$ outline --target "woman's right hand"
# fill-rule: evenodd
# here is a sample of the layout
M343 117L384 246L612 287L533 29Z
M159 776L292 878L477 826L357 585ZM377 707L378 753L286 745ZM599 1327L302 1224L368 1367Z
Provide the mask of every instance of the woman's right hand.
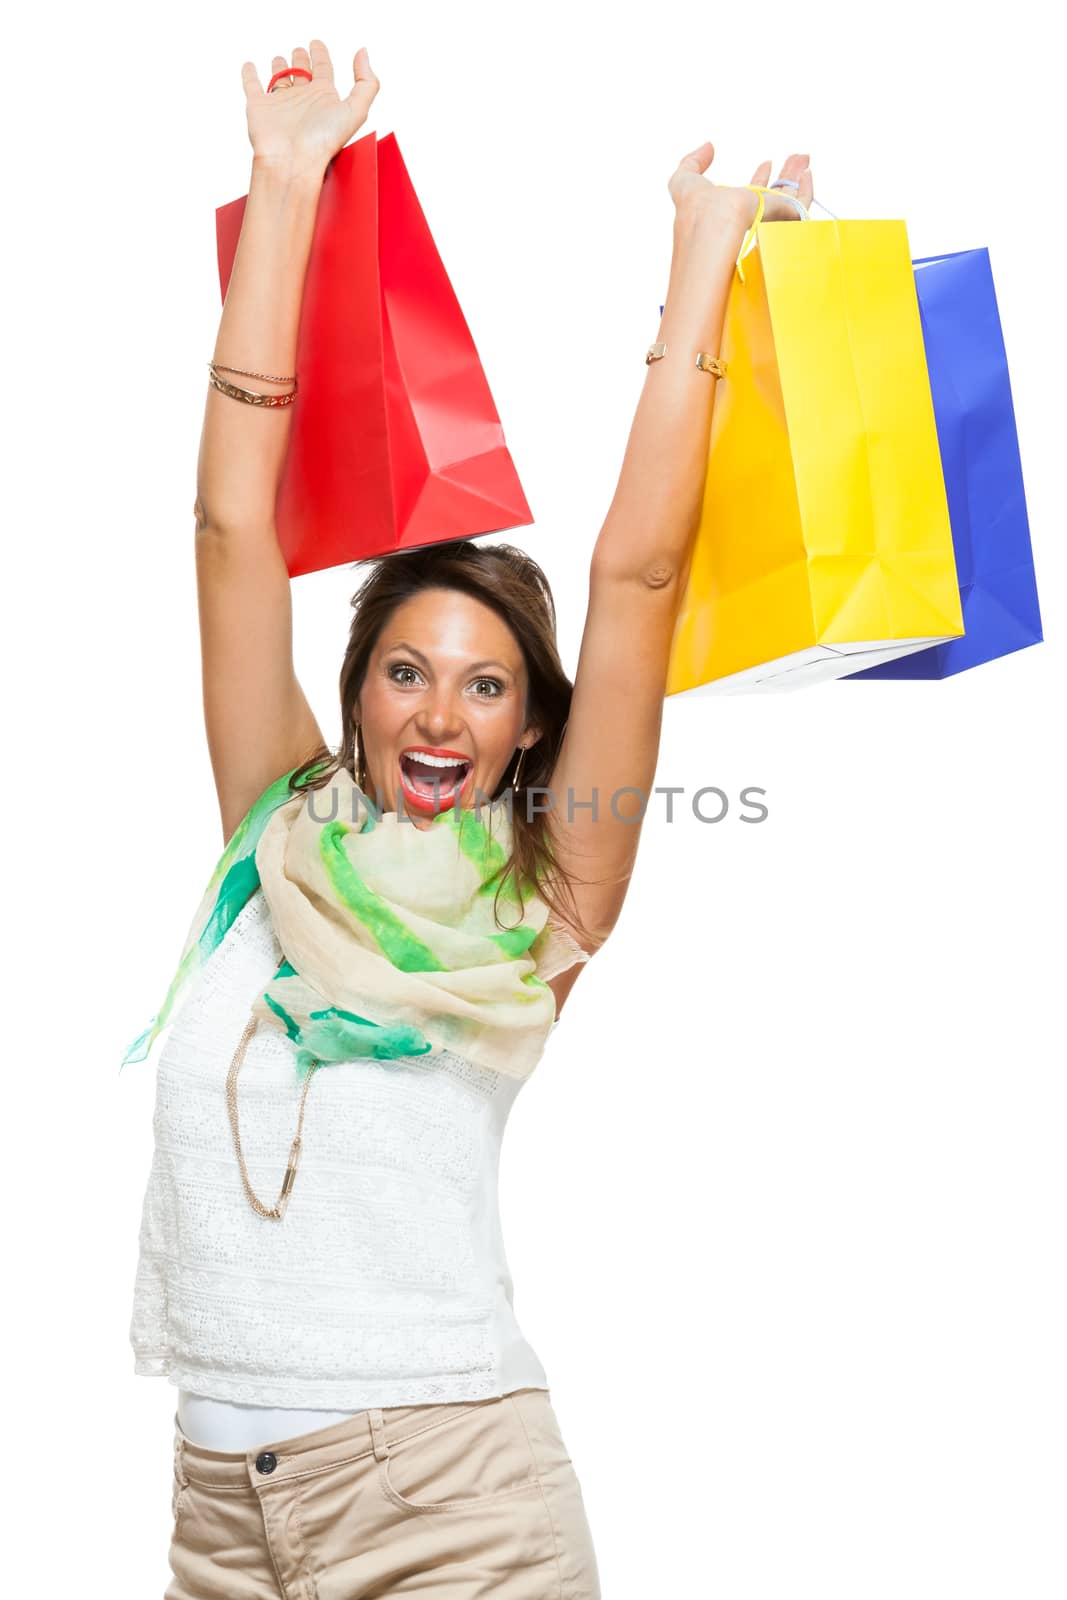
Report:
M684 157L669 181L668 187L679 217L695 209L727 209L746 229L757 215L759 196L749 188L717 185L705 175L714 158L714 146L709 140ZM798 185L790 191L809 208L813 198L813 182L807 154L793 154L788 157L781 169L780 179L791 180ZM779 195L766 195L764 220L799 220L799 213L790 201ZM772 163L767 160L757 168L751 181L754 186L769 187Z
M296 76L291 82L281 79L270 93L265 92L252 61L242 65L249 136L256 162L297 170L325 170L328 164L365 122L379 86L364 46L353 57L354 85L345 98L340 97L334 84L332 63L324 41L312 39L309 53L300 46L293 51L292 66L312 73L311 81ZM290 65L283 56L275 56L272 63L272 75Z

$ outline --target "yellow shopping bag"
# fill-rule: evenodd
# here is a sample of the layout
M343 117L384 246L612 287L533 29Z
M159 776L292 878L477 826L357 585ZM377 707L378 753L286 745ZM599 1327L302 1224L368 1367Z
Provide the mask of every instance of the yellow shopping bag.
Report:
M845 674L959 636L964 632L948 508L908 239L902 220L763 222L761 210L743 248L728 299L721 351L727 374L717 381L702 516L672 644L666 693L790 687Z

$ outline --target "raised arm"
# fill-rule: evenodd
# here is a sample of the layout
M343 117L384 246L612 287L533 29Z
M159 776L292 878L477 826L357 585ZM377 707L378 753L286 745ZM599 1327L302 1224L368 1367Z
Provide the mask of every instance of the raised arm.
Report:
M205 727L225 839L266 785L323 746L323 736L294 672L290 581L275 533L274 506L295 406L264 407L224 395L209 383L198 463L195 538ZM283 80L267 95L250 61L242 69L253 161L247 204L212 359L222 365L284 378L294 373L301 300L321 184L330 160L364 122L378 87L365 50L358 51L353 64L354 88L345 100L338 98L326 45L313 39L309 51L295 49L292 64L311 73L311 80ZM261 393L284 394L293 384L223 372L225 381ZM273 73L290 64L275 56Z
M759 200L749 189L715 186L703 176L715 154L707 143L683 159L668 185L676 207L672 261L664 309L656 341L668 344L667 354L647 367L615 494L592 554L588 606L569 719L552 780L554 838L559 861L588 883L575 888L575 904L590 935L582 944L594 950L607 938L619 915L633 869L640 835L643 803L650 801L657 762L670 649L702 507L716 379L694 366L697 351L718 354L726 304L738 252ZM781 177L798 181L801 202L811 201L812 181L806 156L793 155L783 165ZM797 210L778 197L766 197L767 220L798 218ZM755 185L767 186L772 166L768 161L752 177ZM579 807L597 794L598 813ZM630 787L640 795L622 795L611 809L613 796ZM574 820L568 820L568 797L574 795Z

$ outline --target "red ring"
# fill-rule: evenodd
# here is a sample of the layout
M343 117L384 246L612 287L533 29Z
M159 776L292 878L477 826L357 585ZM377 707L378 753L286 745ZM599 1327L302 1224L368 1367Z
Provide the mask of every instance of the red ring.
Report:
M293 67L283 69L272 76L265 92L270 93L277 82L284 77L289 77L294 75L301 76L309 81L312 81L312 73L304 69Z

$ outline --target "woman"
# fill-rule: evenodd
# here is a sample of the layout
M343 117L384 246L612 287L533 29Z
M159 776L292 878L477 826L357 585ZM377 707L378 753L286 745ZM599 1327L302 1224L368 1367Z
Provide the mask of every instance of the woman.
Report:
M552 1408L545 1373L515 1319L494 1187L503 1125L584 964L606 940L622 908L656 760L669 648L702 496L715 377L694 359L716 352L735 258L758 205L753 191L710 183L711 145L686 155L668 184L677 212L667 301L614 499L592 554L588 616L573 690L558 660L551 594L538 565L513 546L457 541L379 559L360 591L341 678L342 744L332 755L292 669L289 578L273 530L273 506L286 446L302 284L325 167L363 124L379 87L364 49L354 57L352 92L340 98L324 43L272 62L281 79L265 92L251 62L242 68L253 162L247 209L212 363L198 473L196 550L207 736L226 841L163 1008L126 1058L141 1056L187 995L159 1063L153 1164L144 1206L131 1337L139 1373L165 1375L177 1386L170 1600L317 1595L322 1600L423 1593L586 1600L601 1591L581 1490ZM790 156L778 182L811 200L807 157ZM768 219L797 215L779 195L767 197ZM262 1197L290 1153L276 1203Z

